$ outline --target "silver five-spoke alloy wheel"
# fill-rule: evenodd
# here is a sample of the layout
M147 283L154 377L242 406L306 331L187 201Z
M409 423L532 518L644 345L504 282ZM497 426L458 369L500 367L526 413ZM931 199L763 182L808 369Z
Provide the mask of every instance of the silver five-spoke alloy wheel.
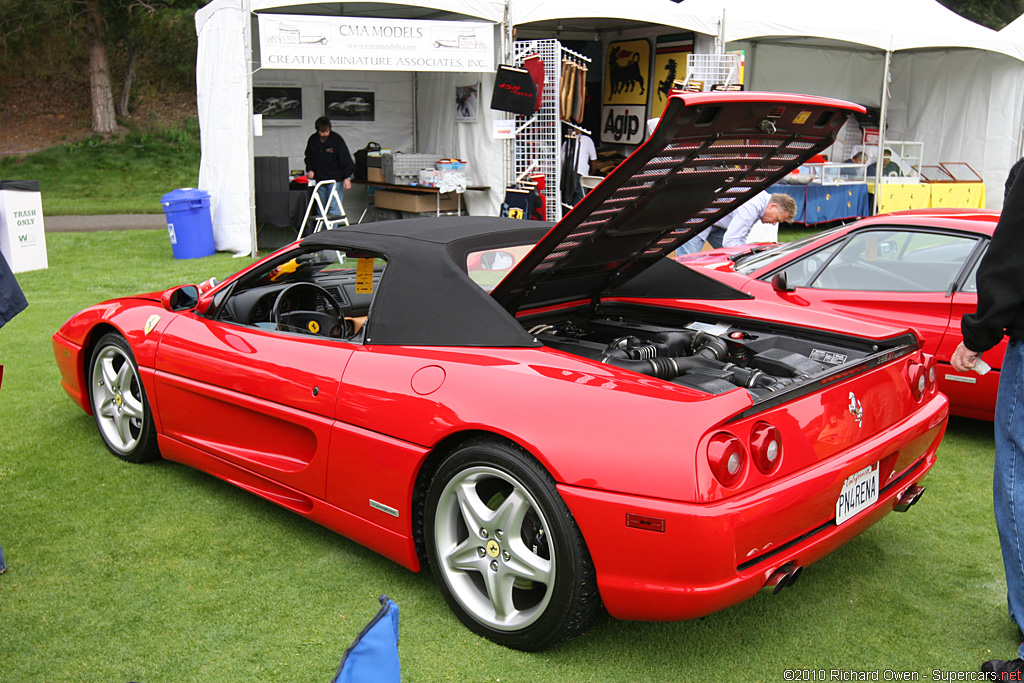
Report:
M478 619L496 630L517 630L529 626L542 616L551 598L557 558L551 556L546 538L548 525L536 501L520 483L506 473L491 467L478 466L463 470L448 482L441 494L435 517L435 541L444 578L457 600Z
M551 475L535 457L514 443L483 435L462 443L442 458L426 486L421 527L424 553L446 602L460 620L472 630L497 643L521 650L540 651L583 633L605 614L597 588L595 571L584 540Z
M104 336L94 349L90 364L90 400L96 424L105 443L114 454L123 459L133 462L142 462L159 458L156 449L150 410L140 378L137 365L127 342L119 334L111 333Z

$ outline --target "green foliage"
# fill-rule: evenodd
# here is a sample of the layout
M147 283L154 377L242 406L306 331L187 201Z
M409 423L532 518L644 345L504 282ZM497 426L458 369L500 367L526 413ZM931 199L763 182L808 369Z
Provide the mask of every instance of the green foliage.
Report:
M192 118L179 127L133 124L121 140L107 141L98 135L69 145L53 147L25 157L0 157L0 178L39 180L44 215L84 215L138 213L160 213L159 198L172 189L197 186L200 151L198 122Z
M917 672L927 681L937 669L961 681L985 659L1012 657L1017 648L1016 631L1007 618L1001 557L991 511L992 425L954 419L920 503L905 514L891 514L857 539L804 571L799 583L775 596L762 596L702 619L676 623L604 622L593 631L554 650L533 655L505 649L473 635L450 613L429 575L409 572L350 541L222 481L169 461L135 466L116 459L104 448L92 421L62 392L49 338L75 311L100 300L229 274L252 261L223 255L176 262L164 231L47 234L50 269L18 275L31 306L0 331L0 362L5 366L0 402L0 539L11 570L0 579L0 680L86 683L119 681L290 682L329 681L345 648L377 610L376 595L387 592L401 606L400 653L405 681L462 681L658 683L690 681L782 682L787 669L824 670L826 680L861 680L832 677L831 670L880 672Z
M1000 29L1020 16L1024 11L1024 0L938 0L942 5L966 18L995 30Z
M159 83L174 90L195 88L196 39L193 16L202 3L195 0L95 0L102 17L115 92L122 85L121 78L131 50L137 50L139 57L136 78L142 83ZM88 92L88 79L81 76L88 73L88 46L95 33L89 22L85 8L92 0L0 0L0 62L5 66L0 72L0 86L7 79L18 78L51 79L58 73L66 81L75 81Z

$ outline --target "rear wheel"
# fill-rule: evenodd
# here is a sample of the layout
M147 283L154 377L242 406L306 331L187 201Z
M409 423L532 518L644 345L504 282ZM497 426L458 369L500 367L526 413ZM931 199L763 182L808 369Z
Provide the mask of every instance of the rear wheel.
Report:
M427 555L436 580L449 606L470 629L500 644L517 649L533 651L545 649L577 635L592 627L603 614L592 561L574 519L555 489L554 481L542 466L522 450L498 441L478 440L463 445L443 460L429 487L426 500L424 526Z
M155 431L150 408L132 351L126 340L117 333L108 333L101 338L93 351L89 367L91 408L100 434L109 450L121 459L131 462L146 462L159 459Z

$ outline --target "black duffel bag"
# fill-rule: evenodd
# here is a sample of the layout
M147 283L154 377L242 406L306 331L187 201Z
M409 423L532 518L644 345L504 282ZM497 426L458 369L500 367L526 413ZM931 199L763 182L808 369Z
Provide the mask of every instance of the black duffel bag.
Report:
M355 169L354 178L361 180L367 180L368 153L372 151L381 151L381 146L379 143L370 141L364 148L357 150L354 154L354 159Z

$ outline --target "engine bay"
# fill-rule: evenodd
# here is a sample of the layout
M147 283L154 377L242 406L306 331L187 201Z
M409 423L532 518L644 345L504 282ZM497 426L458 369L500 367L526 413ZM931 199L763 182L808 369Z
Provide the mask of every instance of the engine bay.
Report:
M757 323L745 321L739 323L690 321L677 325L656 324L616 317L580 317L535 324L527 329L545 346L713 394L744 388L756 399L779 392L868 357L880 350L878 346L854 339L811 338L803 334L759 327Z

